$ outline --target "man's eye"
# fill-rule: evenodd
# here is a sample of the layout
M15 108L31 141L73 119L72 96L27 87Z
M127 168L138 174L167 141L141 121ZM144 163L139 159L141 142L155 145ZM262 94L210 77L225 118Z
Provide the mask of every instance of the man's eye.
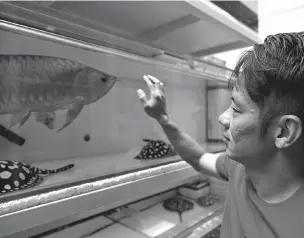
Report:
M233 106L232 109L234 112L238 112L240 111L236 110Z
M236 109L232 104L230 107L233 111L233 112L240 113L240 111Z

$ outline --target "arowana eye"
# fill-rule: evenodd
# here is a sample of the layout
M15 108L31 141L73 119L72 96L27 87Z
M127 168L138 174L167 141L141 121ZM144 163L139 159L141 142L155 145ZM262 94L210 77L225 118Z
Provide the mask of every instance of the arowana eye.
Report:
M101 77L101 81L104 83L107 82L107 78L105 77Z

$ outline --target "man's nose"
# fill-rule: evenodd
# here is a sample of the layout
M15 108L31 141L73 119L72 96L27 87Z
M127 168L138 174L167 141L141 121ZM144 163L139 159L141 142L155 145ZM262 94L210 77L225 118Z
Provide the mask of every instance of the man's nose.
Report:
M229 107L227 110L222 113L219 117L219 123L223 125L226 128L224 129L228 129L230 124L230 118Z

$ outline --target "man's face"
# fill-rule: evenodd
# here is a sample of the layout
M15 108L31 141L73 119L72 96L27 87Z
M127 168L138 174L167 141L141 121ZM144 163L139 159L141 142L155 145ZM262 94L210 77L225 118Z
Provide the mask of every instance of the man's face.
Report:
M244 80L241 75L238 89L234 88L232 94L232 102L230 107L220 115L219 120L224 127L224 134L226 145L226 153L231 159L241 163L246 167L251 168L256 168L261 166L270 158L274 148L271 137L270 138L269 133L261 138L260 133L260 122L259 115L260 111L258 106L251 100L244 87Z

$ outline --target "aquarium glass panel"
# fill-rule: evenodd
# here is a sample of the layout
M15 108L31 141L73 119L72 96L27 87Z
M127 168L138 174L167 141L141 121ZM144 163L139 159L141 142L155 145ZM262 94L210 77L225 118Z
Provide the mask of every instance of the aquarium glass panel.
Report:
M147 115L136 93L137 89L142 89L149 95L148 88L142 77L146 74L155 76L164 83L164 88L169 115L176 124L205 147L209 151L223 149L223 144L210 144L207 140L207 106L207 81L223 79L230 73L227 69L206 63L195 71L187 67L171 63L165 63L135 55L129 55L111 48L105 49L92 39L86 41L85 34L81 35L75 32L57 30L35 19L31 21L29 15L18 15L11 6L11 12L6 15L1 13L8 21L1 21L0 36L0 144L1 155L0 168L1 173L0 188L1 197L5 198L15 194L25 194L30 191L37 193L43 191L82 183L133 171L180 161L181 159L175 152L158 123ZM4 26L14 23L22 24L9 28ZM71 19L78 18L74 14ZM47 7L46 1L43 7Z

